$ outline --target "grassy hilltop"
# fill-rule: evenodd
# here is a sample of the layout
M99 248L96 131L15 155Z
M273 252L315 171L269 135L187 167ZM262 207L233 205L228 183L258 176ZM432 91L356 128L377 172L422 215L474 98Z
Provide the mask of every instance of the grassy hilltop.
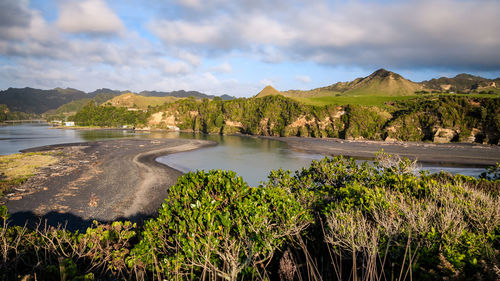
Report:
M263 97L270 94L285 96L307 104L320 106L329 104L344 105L350 104L370 106L382 106L386 103L407 100L419 97L442 93L465 94L478 97L487 94L500 94L500 83L496 80L492 80L474 76L462 74L452 78L441 78L417 83L409 80L396 73L384 69L380 69L366 77L358 78L352 81L344 82L338 82L331 85L310 90L297 90L279 91L269 86L263 89L256 97Z

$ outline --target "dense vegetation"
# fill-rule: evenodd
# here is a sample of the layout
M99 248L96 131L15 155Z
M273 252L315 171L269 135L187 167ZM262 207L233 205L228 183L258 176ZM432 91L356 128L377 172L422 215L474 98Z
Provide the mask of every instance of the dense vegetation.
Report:
M69 120L74 121L76 125L85 126L114 127L118 127L124 125L130 125L134 126L147 124L147 118L149 117L149 113L141 110L135 111L128 110L127 108L121 107L116 107L108 105L102 106L96 105L95 101L90 101L75 115L69 118Z
M158 215L140 226L127 222L114 222L108 225L96 224L82 233L41 226L35 230L9 225L5 208L0 209L0 280L16 280L27 276L39 280L93 280L97 279L180 280L498 280L500 261L500 214L498 165L480 180L462 176L415 174L413 162L381 154L373 165L340 157L322 159L294 174L281 170L271 172L268 182L258 187L250 187L232 171L193 172L181 177L169 191Z
M0 122L2 122L12 120L26 120L40 118L40 116L36 114L20 112L18 111L10 111L8 107L4 104L0 104Z
M86 98L73 101L65 104L55 109L45 112L45 116L47 121L58 120L66 120L67 117L74 114L82 109L87 104L92 101L96 104L102 104L107 101L118 95L114 93L102 93L97 95L93 98Z
M494 85L500 85L500 78L492 79L488 79L481 77L468 74L460 74L452 78L443 77L436 79L432 79L428 81L423 81L422 83L427 90L440 92L444 90L448 92L463 93L477 92L480 93L498 93L499 89ZM446 89L443 88L444 85Z
M357 105L339 106L332 105L324 106L310 106L282 96L274 95L261 98L239 99L224 101L219 99L198 101L193 99L188 99L166 104L150 109L150 112L162 112L165 118L170 116L175 118L175 123L180 129L206 133L221 133L225 134L238 133L271 136L334 137L349 139L361 139L382 140L389 139L409 141L436 141L440 138L445 138L445 141L478 142L497 144L500 138L500 98L478 98L448 95L424 97L403 101L388 103L384 106L370 107ZM166 128L167 122L153 125L159 128Z

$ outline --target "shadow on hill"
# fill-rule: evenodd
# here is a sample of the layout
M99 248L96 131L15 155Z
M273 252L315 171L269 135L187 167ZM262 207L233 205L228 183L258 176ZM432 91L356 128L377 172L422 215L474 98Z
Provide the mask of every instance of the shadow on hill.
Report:
M146 220L155 216L150 214L149 215L140 213L129 217L121 217L111 221L106 221L90 219L83 219L76 215L68 213L50 212L44 215L39 216L29 211L22 212L12 213L9 219L10 225L25 226L25 225L30 229L34 229L38 227L52 226L53 227L61 227L73 232L77 230L80 232L85 232L88 227L92 226L93 222L96 221L102 224L112 223L114 221L130 221L142 225L145 220Z

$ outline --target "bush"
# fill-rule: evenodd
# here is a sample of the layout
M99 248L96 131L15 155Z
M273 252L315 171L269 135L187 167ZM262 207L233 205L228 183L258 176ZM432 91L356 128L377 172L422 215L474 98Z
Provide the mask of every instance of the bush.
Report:
M342 157L326 158L296 172L273 170L266 185L252 188L232 171L193 172L180 177L176 185L170 188L157 217L151 219L139 228L129 222L114 222L110 224L96 224L81 233L43 226L30 230L25 227L9 226L6 208L0 206L0 280L16 280L26 276L42 280L143 279L210 280L355 280L499 280L500 256L500 181L445 174L430 175L415 173L415 162L381 153L373 164ZM496 177L498 167L494 167L485 177Z
M315 253L315 258L307 261L315 268L328 268L317 272L316 279L353 280L407 279L424 280L440 280L446 278L465 280L475 280L479 278L494 280L499 277L495 269L500 265L497 258L500 223L500 201L497 195L477 188L458 176L438 181L435 177L415 174L415 162L381 154L373 166L365 163L358 164L354 160L341 157L316 161L293 176L289 172L277 171L271 174L269 184L273 186L288 186L296 195L301 194L302 202L313 211L316 223L309 230L308 247L301 256L307 256L308 252ZM331 260L331 267L321 261L325 259ZM490 182L498 187L498 183Z
M285 240L297 235L308 225L310 217L307 211L295 199L292 195L279 188L251 187L233 172L219 171L206 172L187 173L179 179L177 184L169 189L168 196L159 213L158 217L147 222L139 244L134 250L135 261L142 263L149 270L167 279L180 278L194 278L210 276L228 280L233 280L265 275L265 265Z

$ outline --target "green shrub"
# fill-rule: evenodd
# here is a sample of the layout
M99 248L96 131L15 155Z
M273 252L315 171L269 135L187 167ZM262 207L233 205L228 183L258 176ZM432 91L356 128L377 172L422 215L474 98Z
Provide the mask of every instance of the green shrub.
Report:
M179 179L176 185L170 188L165 202L159 212L158 217L147 222L142 235L142 240L134 250L135 262L143 263L147 269L168 279L177 278L195 278L195 276L215 276L227 280L234 280L264 274L264 266L286 239L300 234L310 221L309 213L291 195L280 188L251 187L233 172L219 171L187 173Z

